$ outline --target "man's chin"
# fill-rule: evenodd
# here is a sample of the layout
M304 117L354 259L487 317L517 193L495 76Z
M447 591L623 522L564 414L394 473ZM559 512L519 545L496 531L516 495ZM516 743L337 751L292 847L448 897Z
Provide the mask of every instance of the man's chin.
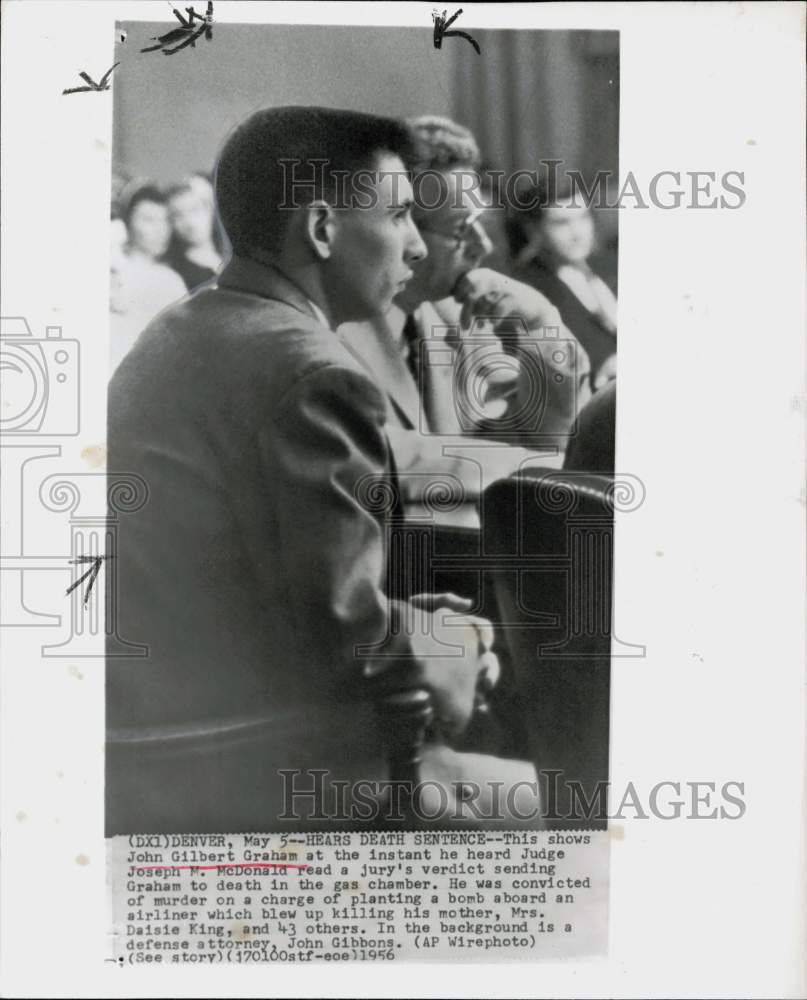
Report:
M420 297L415 290L406 287L393 297L392 304L406 312L410 312L419 306L426 299L421 295Z

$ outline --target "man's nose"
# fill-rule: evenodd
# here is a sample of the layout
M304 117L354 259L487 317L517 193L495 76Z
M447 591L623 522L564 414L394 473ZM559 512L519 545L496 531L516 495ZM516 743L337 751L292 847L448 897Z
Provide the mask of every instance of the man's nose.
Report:
M421 260L428 256L428 249L414 221L410 219L408 238L404 254L404 258L407 263L413 263Z
M478 219L471 225L466 244L466 256L475 262L479 262L490 254L493 249L493 244L484 227Z

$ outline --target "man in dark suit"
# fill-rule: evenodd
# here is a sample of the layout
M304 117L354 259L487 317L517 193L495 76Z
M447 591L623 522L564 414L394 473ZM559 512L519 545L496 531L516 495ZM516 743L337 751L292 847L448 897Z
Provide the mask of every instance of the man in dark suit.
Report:
M165 311L147 328L112 380L109 392L108 475L135 473L147 483L148 500L140 511L121 517L116 558L119 633L150 648L147 660L107 659L107 833L307 829L328 824L335 810L342 826L375 821L365 793L360 813L355 783L388 778L386 744L374 703L388 691L428 690L436 716L435 770L442 775L463 771L449 744L467 726L484 673L495 668L488 623L460 613L470 607L451 595L396 601L386 598L385 518L395 506L395 477L384 430L385 398L332 333L337 324L385 313L426 249L410 217L411 188L404 168L410 151L404 128L389 119L326 109L284 108L256 112L231 134L220 155L216 180L218 209L234 251L218 282ZM363 172L367 206L336 208L338 181ZM311 174L321 160L329 169Z

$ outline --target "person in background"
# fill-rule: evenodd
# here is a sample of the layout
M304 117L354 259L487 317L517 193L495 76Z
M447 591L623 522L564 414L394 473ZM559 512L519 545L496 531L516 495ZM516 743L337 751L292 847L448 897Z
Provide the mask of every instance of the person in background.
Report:
M184 283L178 274L160 261L167 248L170 237L170 229L164 196L154 185L144 185L133 193L123 213L123 219L111 219L110 302L110 360L112 373L131 348L142 330L163 308L183 297L186 292Z
M166 261L182 278L189 292L209 281L216 276L223 262L222 254L216 244L215 233L215 207L213 187L202 174L194 174L169 190L167 199L169 218L173 233Z
M510 474L537 454L522 445L563 450L580 401L572 380L589 369L583 350L559 363L557 339L545 350L539 336L542 328L560 328L560 318L552 303L528 286L481 265L494 248L483 223L489 211L478 176L481 153L470 130L444 117L425 116L407 122L415 147L413 216L429 251L427 257L413 265L414 276L386 316L371 323L346 325L339 329L344 343L387 394L389 434L407 500L418 502L434 480L449 476L460 483L463 499L473 499L492 481ZM540 387L520 362L524 357L540 362L557 378L545 377ZM478 438L494 440L509 447L473 447ZM478 336L474 319L497 316ZM541 398L533 407L536 387ZM520 425L518 414L529 415Z
M568 186L539 184L524 190L518 197L519 204L533 203L530 208L511 211L508 227L514 261L512 271L513 276L539 290L557 306L565 324L580 342L588 354L591 362L591 387L594 392L616 376L617 320L617 302L614 292L592 268L590 261L596 245L595 223L590 208L582 203Z
M131 256L153 262L159 261L168 249L171 231L165 197L156 185L146 184L136 189L131 196L125 209L124 214L128 240L127 251Z

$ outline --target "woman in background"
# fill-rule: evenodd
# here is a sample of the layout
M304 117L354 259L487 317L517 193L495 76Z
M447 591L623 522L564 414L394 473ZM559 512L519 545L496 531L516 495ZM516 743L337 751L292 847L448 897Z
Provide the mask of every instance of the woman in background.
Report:
M158 312L185 295L187 289L179 275L160 261L168 246L171 233L165 199L157 187L145 184L134 192L125 208L122 219L113 219L111 223L110 311L111 315L111 371L115 369L131 348L142 330Z
M210 280L218 273L223 261L222 255L216 241L214 192L211 183L201 174L195 174L174 187L168 192L168 212L173 234L166 261L182 278L189 291Z
M594 221L589 207L578 203L571 191L564 190L551 193L545 188L532 188L530 201L536 202L535 207L512 213L508 221L508 232L513 260L512 274L516 278L535 287L558 308L565 324L586 350L591 362L591 387L594 392L616 376L617 300L612 290L594 271L589 262L596 243ZM519 195L519 203L524 204L529 198Z

